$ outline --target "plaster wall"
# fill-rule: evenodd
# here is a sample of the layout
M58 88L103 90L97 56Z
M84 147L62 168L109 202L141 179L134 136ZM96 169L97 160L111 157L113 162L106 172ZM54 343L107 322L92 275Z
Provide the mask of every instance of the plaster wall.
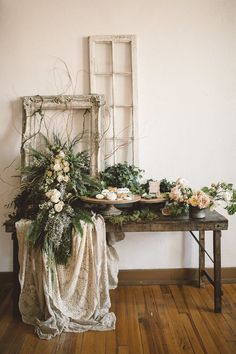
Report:
M19 157L21 122L22 115L20 97L26 95L42 95L62 93L66 85L65 68L59 58L67 64L73 78L74 86L66 93L89 94L87 36L102 34L137 34L138 44L139 166L146 171L146 177L175 179L181 176L187 178L195 188L220 180L236 183L236 79L236 2L232 0L97 0L40 0L0 0L0 46L1 50L0 81L0 162L0 223L2 224L8 213L4 205L12 200L19 181L15 176L15 168L19 166ZM132 233L116 246L120 256L120 269L149 268L169 268L196 267L198 250L186 233L142 234ZM236 217L229 217L229 230L224 232L222 246L222 267L236 267ZM2 227L0 231L0 271L12 271L12 240Z

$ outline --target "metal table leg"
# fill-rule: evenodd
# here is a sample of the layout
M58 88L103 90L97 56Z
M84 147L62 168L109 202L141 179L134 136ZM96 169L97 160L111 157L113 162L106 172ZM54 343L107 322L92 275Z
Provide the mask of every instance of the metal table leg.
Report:
M217 230L213 231L213 244L214 264L214 300L215 312L221 312L221 298L222 294L221 289L221 232L220 230Z

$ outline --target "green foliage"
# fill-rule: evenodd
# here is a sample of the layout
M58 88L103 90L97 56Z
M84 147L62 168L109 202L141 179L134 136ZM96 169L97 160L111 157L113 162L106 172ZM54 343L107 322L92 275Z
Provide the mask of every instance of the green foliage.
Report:
M128 222L134 222L149 221L153 220L158 219L159 216L157 212L150 210L152 209L147 208L143 208L143 209L132 210L131 212L124 212L120 215L114 216L109 217L108 220L110 222L113 224L121 225Z
M227 211L229 215L232 215L236 213L236 189L233 188L233 184L231 183L220 182L218 183L212 183L210 187L206 186L201 189L210 196L211 200L211 208L213 209L218 206L219 202L221 203L222 207L224 207Z
M43 136L45 145L41 150L30 149L31 165L22 169L22 180L19 193L12 202L15 212L10 216L6 224L13 223L23 218L33 220L31 225L27 233L28 240L48 254L52 260L53 259L60 264L66 264L67 260L71 253L72 238L72 227L82 235L81 221L92 222L91 213L75 206L75 202L80 195L85 195L92 186L97 183L89 176L90 170L89 159L86 153L83 152L75 153L73 149L78 140L63 142L58 136L54 135L51 143L47 137Z
M165 178L166 179L162 179L160 183L160 192L162 193L166 193L170 192L173 187L175 186L175 182L171 182L169 181Z
M125 163L119 163L112 166L108 166L100 175L100 178L105 188L110 186L115 187L122 188L126 187L130 189L132 193L136 194L140 194L144 193L144 190L140 183L140 180L142 176L143 171L137 167L133 165L129 165L126 161Z
M178 216L185 215L187 214L189 209L189 205L185 203L176 202L172 201L167 201L165 205L165 206L162 211L163 215L170 216Z
M87 211L86 209L76 208L75 210L75 214L73 218L72 219L72 223L74 228L77 233L81 235L82 238L83 234L83 229L81 224L81 220L82 221L88 224L90 223L93 224L92 218L91 216L91 212Z

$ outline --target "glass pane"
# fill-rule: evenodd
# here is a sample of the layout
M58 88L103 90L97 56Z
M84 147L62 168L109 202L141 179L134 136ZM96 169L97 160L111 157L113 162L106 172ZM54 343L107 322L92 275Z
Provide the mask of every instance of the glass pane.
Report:
M110 166L116 163L115 156L115 150L114 145L112 139L110 139L105 141L105 165L109 165Z
M104 136L107 138L112 138L114 134L113 133L113 109L111 108L106 108L104 111L104 119L103 128Z
M111 43L95 43L95 72L98 73L112 73L112 48Z
M115 107L115 118L116 116L115 123L115 136L118 138L124 138L133 137L132 114L132 108L128 107Z
M131 58L131 44L130 42L126 43L127 42L123 43L114 43L114 72L130 72L132 71Z
M129 74L128 76L124 75L115 75L114 80L114 101L115 105L132 105L132 86L131 77Z
M105 96L105 100L107 105L111 105L113 104L112 91L112 77L106 76L97 76L96 79L96 93L99 94L104 94Z
M122 163L126 161L130 164L132 164L133 163L132 158L132 141L128 140L117 141L116 159L116 163Z

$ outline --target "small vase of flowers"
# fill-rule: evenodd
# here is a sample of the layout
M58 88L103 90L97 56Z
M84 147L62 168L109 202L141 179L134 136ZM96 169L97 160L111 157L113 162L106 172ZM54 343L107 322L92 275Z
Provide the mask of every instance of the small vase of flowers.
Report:
M205 218L205 212L208 208L213 211L219 207L223 207L227 211L229 215L233 215L236 211L236 189L234 189L233 184L224 182L214 183L209 187L204 187L200 190L194 191L188 185L187 181L183 178L179 178L174 182L168 182L169 189L166 192L166 196L167 200L163 209L162 210L162 214L168 216L182 216L188 213L191 218Z
M190 198L188 199L189 209L189 215L191 218L195 218L200 219L205 217L205 210L210 207L211 203L211 198L206 193L201 190L197 190L199 191L194 192Z

